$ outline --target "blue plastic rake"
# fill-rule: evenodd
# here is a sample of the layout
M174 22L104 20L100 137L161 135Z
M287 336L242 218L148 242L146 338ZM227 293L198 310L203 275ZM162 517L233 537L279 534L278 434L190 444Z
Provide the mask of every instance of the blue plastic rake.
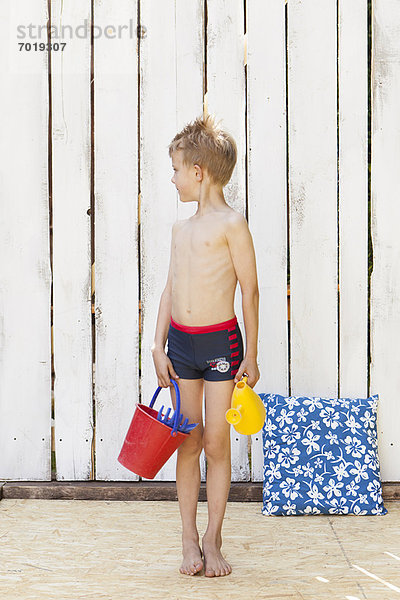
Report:
M165 415L161 414L164 409L164 405L162 405L157 415L157 420L172 428L173 428L176 415L176 411L169 417L171 410L170 406L167 410ZM183 414L179 414L177 421L179 425L178 424L177 431L184 433L188 433L194 429L199 423L188 424L188 418L184 418Z

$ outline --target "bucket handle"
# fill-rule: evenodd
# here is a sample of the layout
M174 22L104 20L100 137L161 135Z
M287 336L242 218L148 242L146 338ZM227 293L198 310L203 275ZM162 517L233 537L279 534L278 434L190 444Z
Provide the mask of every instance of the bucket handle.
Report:
M173 427L171 433L172 438L177 436L177 430L179 425L180 405L180 393L179 388L175 380L171 379L170 380L173 384L175 388L176 396L176 409L174 415ZM154 403L162 388L160 385L155 392L150 403L150 408L153 408Z

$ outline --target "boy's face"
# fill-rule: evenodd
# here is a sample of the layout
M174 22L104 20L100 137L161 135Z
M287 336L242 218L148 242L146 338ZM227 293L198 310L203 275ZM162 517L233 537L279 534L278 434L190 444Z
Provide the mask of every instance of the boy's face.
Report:
M181 202L185 202L196 201L198 198L198 185L199 181L196 177L196 168L193 166L188 167L182 163L182 151L178 150L172 154L172 167L174 171L174 174L171 181L175 186L179 194Z

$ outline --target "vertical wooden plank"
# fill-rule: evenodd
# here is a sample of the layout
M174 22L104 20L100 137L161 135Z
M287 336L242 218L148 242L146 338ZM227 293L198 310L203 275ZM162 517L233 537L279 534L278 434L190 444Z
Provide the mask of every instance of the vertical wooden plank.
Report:
M221 124L235 139L238 152L238 159L230 181L224 189L225 198L228 204L244 215L246 211L246 186L245 165L246 143L245 115L244 24L244 4L242 0L229 1L208 0L207 5L208 16L207 33L207 113L214 114ZM249 480L248 442L247 437L238 434L231 427L232 469L232 481ZM240 285L237 285L235 297L235 310L245 343L246 338L241 303Z
M0 302L0 478L15 480L29 480L51 479L51 357L50 302L51 270L50 264L48 178L48 69L46 52L19 51L18 43L39 43L37 27L44 26L42 42L46 43L47 4L45 0L21 0L17 3L6 0L0 3L0 18L3 33L0 37L0 76L1 80L0 111L2 115L0 154L2 169L0 180L1 214L0 223L0 255L1 259ZM30 24L34 25L31 38L27 28ZM17 37L17 26L23 27Z
M183 0L175 0L176 44L176 131L172 133L172 137L190 121L203 114L203 87L205 66L204 61L204 0L197 0L190 2ZM178 193L175 189L178 219L186 219L193 215L197 209L197 203L184 203L180 202ZM200 457L201 480L206 481L206 466L204 450L202 450ZM171 460L174 470L176 463L176 457ZM205 412L204 399L203 397L203 422Z
M93 431L92 382L91 282L90 182L90 160L91 134L90 103L90 39L91 5L90 0L72 0L67 3L60 0L53 0L51 17L53 30L66 44L64 51L51 51L52 86L53 148L53 221L54 315L55 421L55 436L57 480L89 479L92 470L91 456ZM61 29L65 25L64 37Z
M145 36L140 41L140 156L141 170L140 179L141 201L141 277L142 319L142 376L141 385L142 401L148 405L157 386L151 351L154 336L160 297L166 283L169 262L172 224L179 218L185 218L194 213L194 205L187 207L179 205L178 195L171 181L173 173L168 152L168 145L175 135L189 121L202 113L203 41L203 1L190 2L166 0L157 4L157 12L151 0L142 0L140 4L141 24ZM155 479L175 480L176 453L174 454L159 473ZM172 406L169 390L163 389L158 397L156 406Z
M367 136L368 96L368 42L367 3L363 0L355 0L351 2L339 0L338 5L339 27L338 53L339 125L339 285L340 295L339 318L340 322L339 383L341 396L362 397L367 395L367 381L368 265L368 160L367 152L368 144Z
M258 271L260 298L259 333L259 359L260 379L254 391L268 393L276 392L284 394L288 393L288 325L287 302L287 184L286 161L286 75L285 4L271 0L246 3L247 13L247 110L248 134L248 222L254 241ZM261 433L252 436L251 477L253 481L261 481L263 477L263 453ZM260 22L266 25L260 28Z
M398 400L400 385L399 359L400 321L400 241L398 231L400 219L400 178L399 174L400 154L400 116L398 106L400 94L400 10L397 0L374 0L373 7L372 129L371 186L372 190L371 207L372 237L374 265L371 280L371 393L379 393L380 400L379 413L379 448L381 463L381 476L384 481L400 480L400 404Z
M119 0L118 4L97 1L94 8L94 23L96 34L94 48L95 200L95 305L96 339L95 401L96 411L96 480L133 480L139 478L117 462L117 458L139 397L139 328L138 229L138 150L137 121L138 117L137 50L137 0Z
M336 394L338 374L337 347L337 109L336 93L336 2L321 0L317 2L304 2L300 0L288 0L288 74L290 235L290 305L291 369L291 393L317 395Z

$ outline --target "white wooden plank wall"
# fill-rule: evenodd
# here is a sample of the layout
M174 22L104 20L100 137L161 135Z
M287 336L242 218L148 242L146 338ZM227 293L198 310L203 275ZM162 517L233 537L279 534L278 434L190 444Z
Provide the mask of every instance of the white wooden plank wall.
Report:
M237 162L230 181L224 189L225 200L234 208L245 215L246 211L246 185L245 162L246 155L245 102L245 68L244 3L240 0L208 0L207 5L208 18L207 29L207 109L209 113L214 114L222 121L221 125L233 136L236 142L238 154ZM232 481L245 481L250 479L247 437L238 434L232 427L231 430ZM243 337L244 345L246 340L241 302L240 287L238 283L235 296L235 311Z
M286 152L287 148L286 115L286 76L285 3L274 0L247 2L247 112L248 134L248 220L255 247L260 295L258 360L261 377L254 390L260 392L275 392L284 394L288 393L288 325L287 302L287 191ZM261 433L252 436L251 477L252 481L261 481L263 476L263 460L262 437Z
M139 290L138 267L138 146L137 26L137 0L119 0L118 4L96 2L94 16L95 30L105 32L110 26L109 34L116 37L97 36L94 41L94 63L95 169L95 295L96 344L95 399L96 410L95 437L96 479L105 480L139 479L135 475L118 463L117 458L139 396Z
M338 365L337 360L338 329L337 306L337 172L336 31L336 3L329 0L310 1L288 0L288 77L290 236L290 288L291 394L319 396L337 394Z
M168 142L190 121L203 114L204 86L204 54L205 50L204 27L205 14L203 0L194 0L190 2L183 0L176 0L175 6L176 38L176 119L175 130L171 132L171 137ZM180 203L179 194L175 190L176 200L176 213L179 220L189 218L197 209L197 203ZM206 466L204 449L200 457L201 480L206 481ZM203 396L203 422L204 420L204 400ZM171 179L174 171L171 171Z
M400 240L399 234L400 212L400 178L399 174L400 154L400 119L399 108L400 86L400 6L396 0L374 0L373 5L373 71L372 94L373 104L371 133L372 141L371 174L371 220L374 267L371 279L371 393L379 393L380 401L379 418L379 443L382 477L384 481L398 481L400 477L400 404L398 398L400 386L399 354L400 350Z
M0 104L1 124L0 147L1 168L0 179L0 437L0 478L11 480L38 480L51 478L50 448L51 440L51 350L50 307L51 273L49 255L49 219L47 163L48 111L47 53L40 52L19 51L18 42L34 42L30 38L17 39L17 25L47 24L47 3L42 0L20 0L17 4L3 0L0 4L0 21L3 25L0 40L0 73L1 87Z
M338 45L339 131L339 287L340 291L339 320L340 324L339 337L339 376L340 396L357 397L365 397L368 393L368 216L368 57L368 38L367 3L363 0L350 1L338 0L339 37Z
M397 0L373 0L372 137L372 233L374 264L371 285L371 385L368 391L368 331L367 6L363 0L293 0L207 1L207 30L204 38L205 4L202 0L121 0L117 3L96 1L91 15L91 0L51 1L51 25L76 27L93 22L104 32L94 43L94 215L90 215L91 152L90 31L84 36L66 36L66 51L51 53L55 443L58 480L136 480L116 460L141 389L141 401L148 404L157 386L151 351L160 297L166 282L173 222L193 215L196 205L182 205L173 184L168 144L181 127L204 112L216 115L238 144L238 162L224 196L237 211L247 215L257 257L260 293L259 355L261 377L255 391L319 395L363 396L380 393L379 438L383 480L400 481L399 390L400 287L399 208L400 120L397 107L400 90L400 12ZM0 3L1 22L8 24L0 41L1 111L3 117L0 150L2 159L0 241L0 479L50 480L50 421L51 395L50 298L51 286L47 157L48 98L47 53L17 53L16 24L47 22L47 0L8 0ZM246 437L232 432L232 480L262 480L261 434L252 438L250 472ZM91 217L95 225L95 415L92 402ZM138 293L142 300L141 381L138 372ZM156 477L160 480L175 480L175 455ZM290 250L290 333L287 318L287 243ZM103 35L107 26L129 25L125 33L112 39ZM235 310L245 338L239 285L235 297ZM169 389L162 391L156 404L171 406ZM136 39L137 11L140 15L141 37ZM202 476L205 480L205 461L202 455Z
M177 191L171 181L173 174L168 148L169 143L186 122L202 114L203 86L203 16L201 0L189 3L183 0L176 2L169 0L157 5L158 11L154 11L154 3L150 0L141 1L140 16L144 36L140 41L140 152L141 169L140 178L141 202L141 257L142 327L142 378L141 382L142 402L149 403L157 387L157 380L151 353L154 337L160 297L166 283L169 263L172 225L179 218L186 218L195 212L195 206L180 207ZM175 480L176 453L174 454L159 473L155 479ZM156 406L172 407L169 390L162 389L157 399Z
M51 52L52 87L53 197L53 282L54 319L53 328L54 339L55 401L55 439L57 480L88 479L93 476L92 446L93 434L92 383L91 284L90 180L91 121L90 116L90 35L78 37L75 33L70 40L66 32L65 39L67 45L64 52ZM52 0L52 25L60 28L62 24L72 27L74 31L86 21L91 22L91 0L72 0L68 2Z

